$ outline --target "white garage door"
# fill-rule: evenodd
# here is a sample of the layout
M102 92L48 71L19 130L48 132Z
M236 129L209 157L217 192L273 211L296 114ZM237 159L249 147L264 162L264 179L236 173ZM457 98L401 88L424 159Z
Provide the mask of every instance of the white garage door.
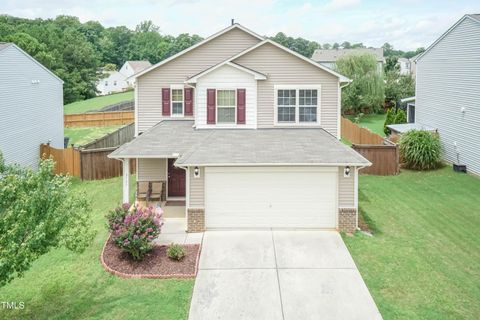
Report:
M302 167L207 167L205 171L205 216L207 228L336 228L338 168Z

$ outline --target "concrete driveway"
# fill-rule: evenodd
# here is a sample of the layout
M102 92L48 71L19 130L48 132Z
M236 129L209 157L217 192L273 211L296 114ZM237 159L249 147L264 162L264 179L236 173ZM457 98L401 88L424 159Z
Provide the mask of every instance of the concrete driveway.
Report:
M304 319L381 319L380 314L349 253L338 233L331 231L208 231L204 235L199 270L195 284L189 315L189 320L212 319L265 319Z

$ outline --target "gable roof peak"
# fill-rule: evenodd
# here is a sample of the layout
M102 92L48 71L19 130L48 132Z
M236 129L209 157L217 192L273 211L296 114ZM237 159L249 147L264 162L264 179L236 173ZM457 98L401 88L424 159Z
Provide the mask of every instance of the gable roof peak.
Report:
M155 64L131 76L130 78L134 79L157 68L158 67L169 62L186 53L228 32L234 29L240 29L246 33L251 35L261 41L265 41L265 38L238 23L235 23L227 27L208 37L201 41L183 50L174 55Z

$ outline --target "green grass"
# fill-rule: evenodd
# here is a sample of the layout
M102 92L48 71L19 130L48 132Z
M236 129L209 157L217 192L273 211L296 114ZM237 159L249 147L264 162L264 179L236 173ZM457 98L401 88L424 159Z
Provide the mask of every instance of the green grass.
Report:
M371 237L358 233L352 237L344 236L345 241L360 271L382 314L385 319L477 319L480 314L480 213L480 179L469 175L454 173L450 166L436 171L428 172L403 171L399 176L392 177L372 176L361 176L360 181L359 203L362 211L374 223L378 233Z
M75 183L72 192L85 192L93 205L95 228L98 232L92 245L83 254L75 254L65 249L55 249L37 260L23 278L18 278L0 290L0 301L25 302L25 310L8 310L0 308L0 319L173 319L186 319L188 312L194 280L121 279L108 273L101 266L99 257L104 243L107 237L105 214L121 201L121 177L108 180ZM135 183L132 175L132 191Z
M383 133L383 128L386 116L385 114L365 114L360 120L360 126L370 129L373 132L378 134L383 137L385 136L384 131ZM347 116L348 120L354 121L355 116Z
M64 128L64 136L70 138L69 145L74 144L78 146L81 146L101 137L110 133L123 126L121 125L115 125L113 126L108 126L88 127L84 127Z
M82 113L93 110L101 109L103 107L113 104L134 99L134 94L132 90L127 92L119 93L103 96L101 96L85 100L73 102L64 106L64 114Z

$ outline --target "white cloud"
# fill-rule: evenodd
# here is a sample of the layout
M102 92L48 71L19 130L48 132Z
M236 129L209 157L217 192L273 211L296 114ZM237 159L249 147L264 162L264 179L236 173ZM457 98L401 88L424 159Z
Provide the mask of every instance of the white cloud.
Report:
M360 3L360 0L331 0L331 1L327 3L324 7L325 10L331 11L335 11L337 10L350 8L354 7Z

